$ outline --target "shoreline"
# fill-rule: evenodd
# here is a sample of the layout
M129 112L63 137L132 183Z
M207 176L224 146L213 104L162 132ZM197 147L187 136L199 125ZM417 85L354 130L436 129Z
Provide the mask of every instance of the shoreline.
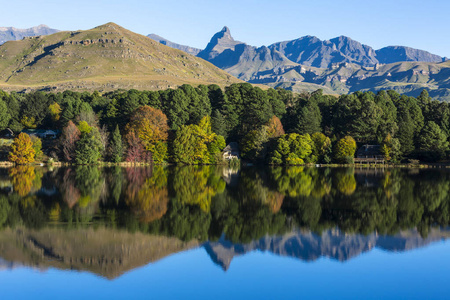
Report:
M265 167L305 167L328 168L355 168L378 169L400 168L421 169L450 169L450 164L448 163L399 164L315 164L289 165L251 164L242 163L241 167L252 167L256 166ZM118 163L108 162L100 162L96 164L82 165L75 164L64 162L54 162L50 164L49 163L37 162L31 164L17 165L8 161L0 161L0 168L9 168L17 166L49 167L63 167L86 166L111 167L117 166L118 167L146 167L155 165L162 166L177 166L177 164L168 163L164 164L157 164L146 162L122 162ZM183 164L179 166L229 166L226 164L191 165Z

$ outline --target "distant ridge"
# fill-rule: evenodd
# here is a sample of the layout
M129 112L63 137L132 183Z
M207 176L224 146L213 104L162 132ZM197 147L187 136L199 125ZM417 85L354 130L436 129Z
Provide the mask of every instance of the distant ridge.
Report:
M149 34L148 37L162 44L176 49L181 50L189 54L196 56L201 50L201 49L196 48L178 44L174 43L155 34Z
M422 50L399 46L391 46L376 50L369 46L360 43L346 36L342 36L323 41L313 36L305 36L294 40L275 43L268 46L255 47L233 39L229 28L225 26L222 30L214 34L204 50L200 51L197 55L240 79L251 83L283 88L299 92L323 89L326 94L344 94L356 91L375 91L390 89L412 96L418 96L425 88L433 98L441 100L450 101L450 62L445 58Z
M47 35L59 32L59 30L50 28L46 25L42 24L41 25L33 27L26 29L19 29L12 27L0 27L0 45L8 41L15 40L20 40L26 37L43 35Z
M323 231L319 234L304 230L293 231L282 235L266 236L258 240L254 240L245 244L236 244L229 241L223 236L219 240L207 242L202 245L214 263L218 265L225 271L229 269L232 261L235 257L256 251L269 252L277 256L294 258L305 261L315 261L324 257L343 262L347 261L364 253L369 252L376 248L394 252L403 252L423 247L449 238L450 231L446 229L432 229L428 237L422 238L419 232L414 229L402 231L392 236L375 233L371 233L366 235L356 234L349 234L336 229Z

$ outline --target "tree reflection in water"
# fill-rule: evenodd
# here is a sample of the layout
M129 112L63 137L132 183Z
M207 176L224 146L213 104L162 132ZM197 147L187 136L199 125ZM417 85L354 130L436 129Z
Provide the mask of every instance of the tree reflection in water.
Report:
M450 223L449 171L390 169L386 170L288 167L245 167L238 170L229 170L224 167L206 166L119 168L101 168L89 166L48 169L27 166L0 171L0 258L33 266L48 265L63 268L89 270L112 279L130 269L174 252L203 245L213 261L226 270L233 256L257 249L307 260L316 259L324 255L341 260L346 260L375 246L400 251L423 245L450 236L446 229Z
M417 228L425 237L431 226L449 226L449 185L450 173L445 171L392 169L376 171L372 169L359 170L336 168L270 167L264 168L248 167L232 172L216 166L194 166L172 167L160 166L136 168L103 168L88 166L49 169L23 166L10 169L2 174L4 181L11 182L13 192L2 190L0 198L0 226L13 228L20 226L38 228L52 224L69 228L92 226L101 226L175 237L185 241L196 240L218 240L223 236L230 241L244 243L269 235L282 234L297 228L305 228L318 233L336 227L345 232L368 235L374 232L381 234L394 234L402 230ZM228 179L231 173L236 177L232 180Z

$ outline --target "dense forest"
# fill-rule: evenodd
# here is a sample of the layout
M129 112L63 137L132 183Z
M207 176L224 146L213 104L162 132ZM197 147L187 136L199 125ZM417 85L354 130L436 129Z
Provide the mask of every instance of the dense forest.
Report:
M214 164L222 162L221 152L228 142L238 142L242 158L247 161L277 164L330 163L352 163L355 151L362 144L381 144L386 161L395 162L413 158L428 161L446 160L448 154L450 130L450 111L448 103L433 101L425 90L416 98L398 94L394 91L360 92L342 96L324 95L321 90L311 93L296 94L282 89L263 90L248 83L230 85L223 89L216 85L193 87L187 84L175 89L159 91L120 90L103 94L86 92L82 93L67 91L60 93L35 92L31 93L7 93L0 90L0 130L10 129L17 136L9 149L9 159L17 163L26 163L35 160L65 161L80 164L88 164L100 161L153 161L157 163L171 162L185 164ZM60 136L54 141L38 141L23 134L17 134L24 129L60 129Z

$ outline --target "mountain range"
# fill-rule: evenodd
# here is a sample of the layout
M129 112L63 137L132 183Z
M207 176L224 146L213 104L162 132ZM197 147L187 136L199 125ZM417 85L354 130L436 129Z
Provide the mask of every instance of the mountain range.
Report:
M203 59L187 54L182 51L165 46L150 39L145 36L134 33L114 23L108 23L89 30L69 31L62 31L49 35L43 36L27 37L19 41L9 41L0 46L0 89L25 91L30 90L94 90L105 91L119 89L143 89L151 90L171 88L184 84L196 85L201 84L218 84L224 86L241 81Z
M0 45L8 41L19 40L23 39L25 37L47 35L58 32L60 30L50 28L46 25L42 24L38 26L25 29L20 29L12 27L0 27Z
M268 235L258 240L245 244L240 244L232 243L222 236L218 241L205 243L203 246L208 253L214 263L218 265L224 270L228 270L232 261L235 257L256 251L269 252L275 255L283 257L289 257L305 261L313 261L325 257L343 262L351 259L376 248L393 252L403 252L424 247L438 241L450 238L450 232L445 229L433 228L427 238L422 238L416 229L402 231L394 235L380 235L376 233L372 233L367 235L357 234L349 234L337 229L325 230L320 234L314 233L308 230L297 230L281 235L272 236Z
M433 243L450 238L450 233L448 229L432 228L426 238L422 238L416 229L405 230L391 236L372 233L367 235L346 233L337 229L325 230L320 234L314 233L309 230L295 230L282 235L268 235L260 239L243 244L231 242L223 236L217 241L209 241L202 243L196 240L184 242L176 238L138 233L131 233L103 228L95 229L79 229L69 230L50 228L45 228L38 230L22 228L18 229L3 229L0 233L0 270L19 268L24 266L44 270L50 268L55 268L65 270L81 270L90 272L109 279L114 279L129 271L152 262L156 262L170 255L200 247L204 248L213 262L224 270L228 270L234 257L257 251L268 252L281 257L289 257L304 261L314 261L323 257L344 262L376 248L393 252L402 252L424 247Z
M421 50L400 46L391 46L376 50L344 36L323 41L314 36L306 36L290 41L278 42L268 46L256 47L234 40L228 27L224 27L221 31L215 34L203 50L190 48L191 53L210 62L234 76L247 82L289 89L296 91L312 91L321 88L327 93L334 94L340 94L358 91L393 89L401 93L417 96L423 89L427 89L434 98L442 100L450 100L450 63L446 58ZM188 47L171 42L153 34L148 36L168 46L182 50Z
M284 88L299 92L322 89L329 94L343 94L359 91L375 91L390 89L411 96L418 96L423 89L427 89L430 95L436 99L450 101L450 62L446 58L421 50L400 46L391 46L376 50L344 36L323 41L314 36L306 36L294 40L274 43L268 46L255 47L234 39L228 26L216 33L203 50L175 43L152 33L148 38L125 29L114 23L109 23L89 30L61 31L42 25L28 29L0 28L0 43L9 40L0 46L0 89L21 91L40 90L94 90L105 91L117 89L146 89L150 90L170 88L185 84L217 84L224 86L243 81L278 88Z

